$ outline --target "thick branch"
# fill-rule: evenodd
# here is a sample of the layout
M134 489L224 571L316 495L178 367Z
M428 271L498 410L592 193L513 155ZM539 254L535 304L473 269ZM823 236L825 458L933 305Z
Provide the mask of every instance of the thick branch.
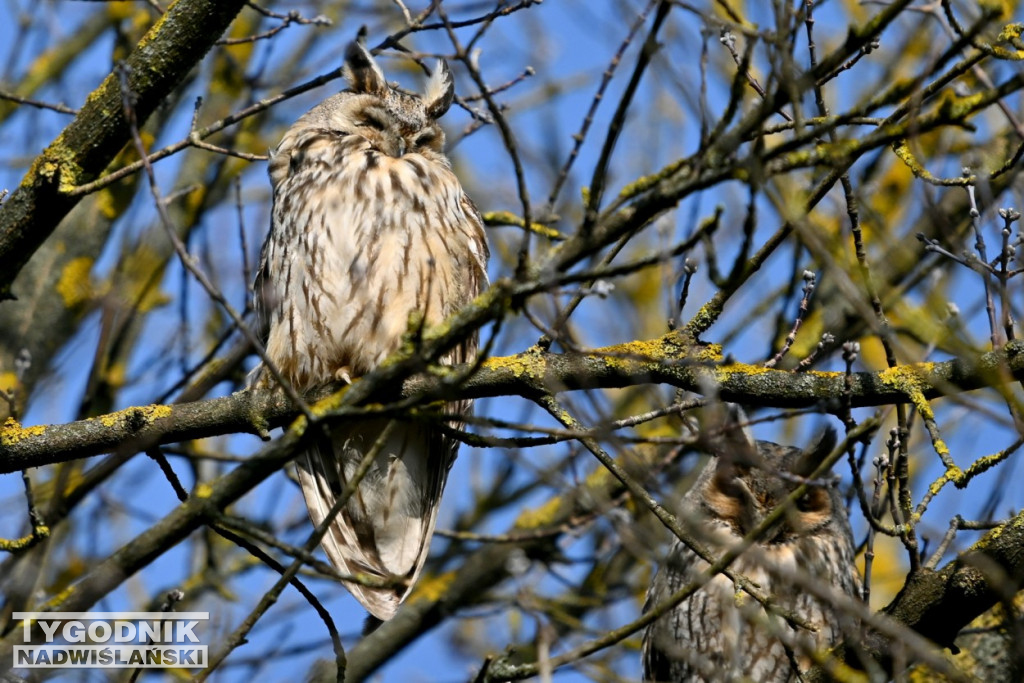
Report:
M1006 524L990 531L967 551L938 571L923 569L909 576L896 598L881 612L940 646L956 651L954 641L961 630L1000 601L1011 597L1020 590L1024 577L1024 513L1020 513ZM889 672L893 674L894 658L899 659L897 651L900 643L876 633L871 633L855 648L846 648L842 655L849 661L854 661L865 654L877 661ZM808 680L815 681L832 680L818 669Z
M714 346L689 344L675 333L654 340L622 344L582 353L548 353L535 348L514 356L489 358L469 380L455 381L466 368L443 369L440 375L420 376L406 381L404 393L432 398L474 398L510 395L528 397L588 388L615 388L648 383L666 384L701 393L709 382L718 387L722 399L746 404L779 407L823 406L826 411L844 391L845 374L836 372L797 373L737 363L724 364ZM0 429L0 474L90 456L121 448L141 448L140 444L166 443L236 432L263 434L271 427L281 425L298 414L282 395L245 391L226 397L176 405L135 407L107 415L60 425L24 427L11 420ZM930 399L1024 378L1024 342L1011 342L1003 351L985 353L976 358L908 365L892 370L856 373L853 377L851 402L855 407L908 402L911 389ZM388 382L377 383L379 396L366 396L366 400L385 397ZM347 408L344 414L353 417L365 411Z
M10 285L30 257L44 242L79 199L67 191L97 177L129 140L130 129L124 115L121 88L116 74L111 73L89 97L77 116L35 161L17 189L0 208L0 260L5 266L0 272L0 299L10 294ZM135 99L134 108L139 124L143 123L164 99L202 58L245 4L244 0L177 0L136 47L126 61L128 86Z
M300 418L284 436L215 482L198 487L179 507L93 568L79 581L41 609L45 611L56 608L62 611L85 611L129 577L212 518L262 481L276 472L290 460L302 442L307 424L304 418ZM8 636L0 645L0 674L10 669L13 660L12 647L20 639L20 627L14 630L18 637Z
M1011 597L1019 590L1024 579L1024 513L1020 513L1008 523L989 532L965 553L939 571L923 570L909 577L905 586L891 603L882 611L941 646L951 648L959 631L1002 599Z

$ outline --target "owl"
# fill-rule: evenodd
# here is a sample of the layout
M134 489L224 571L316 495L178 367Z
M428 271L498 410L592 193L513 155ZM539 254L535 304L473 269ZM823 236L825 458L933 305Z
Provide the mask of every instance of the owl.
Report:
M794 627L780 617L768 614L759 602L740 592L731 580L720 573L646 629L642 647L644 680L666 682L699 681L753 681L759 683L795 681L813 665L807 653L824 652L854 630L850 617L806 589L809 581L827 585L842 594L859 599L861 583L855 564L855 551L845 505L834 486L812 487L797 501L793 509L730 565L731 570L748 578L781 609L815 625L816 632ZM752 439L749 433L732 423L722 441L711 447L715 453L681 503L678 515L715 557L736 544L786 498L835 446L835 432L827 431L816 445L807 451ZM678 539L648 590L645 612L701 576L709 565Z
M464 191L444 152L445 135L437 122L454 100L454 82L445 61L438 62L421 96L392 86L359 38L346 49L344 70L349 88L321 102L292 125L270 157L269 174L273 190L272 222L255 284L256 306L267 330L266 356L300 394L338 380L349 382L376 368L400 346L414 316L428 326L437 324L470 302L485 287L488 250L480 215ZM389 620L409 591L425 562L448 472L456 455L457 443L431 424L408 421L394 426L358 488L328 528L321 544L333 565L344 575L361 574L388 582L388 587L371 587L353 580L343 583L375 618ZM383 434L387 421L374 419L334 426L296 460L299 480L312 523L321 524L363 458ZM440 359L453 365L471 360L478 346L475 335ZM470 408L468 401L446 405L446 414L465 414ZM264 385L274 382L266 368L259 368L254 382Z

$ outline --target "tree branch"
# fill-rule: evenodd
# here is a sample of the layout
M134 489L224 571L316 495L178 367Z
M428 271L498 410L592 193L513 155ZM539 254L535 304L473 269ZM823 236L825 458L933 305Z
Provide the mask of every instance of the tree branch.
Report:
M1009 599L1020 590L1024 575L1024 513L1020 513L1007 523L990 531L965 552L938 571L923 569L909 576L900 592L882 613L913 630L922 636L956 653L955 639L961 630L976 618L996 605L1000 600ZM849 661L855 662L866 655L878 662L891 674L894 667L894 656L901 644L873 630L858 644L844 646L838 654ZM832 679L818 668L809 675L807 681L823 681Z
M922 570L908 577L906 585L883 612L903 623L941 646L955 650L953 642L961 629L1002 599L1008 599L1018 592L1024 579L1024 513L1019 513L1005 525L991 530L967 551L938 571Z
M461 376L469 367L444 368L406 380L404 394L432 400L516 395L529 398L550 393L596 388L617 388L647 383L666 384L697 393L710 383L718 387L721 399L751 405L794 408L821 405L827 412L837 396L844 394L845 372L790 372L722 360L717 346L691 343L675 332L653 340L627 343L584 352L551 353L535 348L513 356L488 358L474 375L458 383L450 380ZM10 419L0 430L0 474L100 454L116 449L142 449L151 445L239 432L266 435L267 430L293 419L298 413L284 396L274 392L244 391L225 397L182 404L135 407L94 418L58 425L24 427ZM911 364L890 370L852 374L851 403L856 407L911 402L913 397L935 398L1024 378L1024 342L1015 341L999 351L944 362ZM354 419L372 409L348 406L332 411L332 417ZM386 399L388 382L376 382L366 400Z
M0 272L0 299L11 297L10 285L28 260L80 199L68 193L71 189L98 176L129 140L130 130L121 102L121 90L116 73L110 73L88 98L76 117L34 162L17 189L0 208L0 260L5 266ZM177 0L139 43L125 62L129 89L137 97L134 107L140 126L164 99L202 58L245 4L244 0Z

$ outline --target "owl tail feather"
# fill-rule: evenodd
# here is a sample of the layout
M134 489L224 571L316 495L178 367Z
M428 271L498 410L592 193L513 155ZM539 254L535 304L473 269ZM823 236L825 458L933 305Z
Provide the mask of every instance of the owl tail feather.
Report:
M386 587L370 587L354 581L341 582L370 613L382 621L390 619L407 595L423 567L435 526L440 500L454 454L453 444L426 425L404 424L392 429L366 475L331 524L322 540L322 547L334 567L347 575L361 574L394 583ZM297 461L298 476L311 520L316 526L322 523L354 474L359 463L379 438L387 424L387 420L371 420L359 424L333 428L330 436L300 456Z

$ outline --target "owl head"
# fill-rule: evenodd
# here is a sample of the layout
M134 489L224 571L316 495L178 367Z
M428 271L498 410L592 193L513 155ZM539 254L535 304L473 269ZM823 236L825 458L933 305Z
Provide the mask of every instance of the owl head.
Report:
M834 448L836 441L835 431L831 429L825 431L814 446L805 449L783 446L767 441L755 441L749 431L739 425L746 421L741 411L735 411L721 438L709 445L714 455L687 496L691 502L700 506L702 515L715 520L721 530L726 530L737 537L742 537L754 529L802 483ZM759 542L770 545L789 543L805 537L838 532L849 533L845 507L837 490L829 481L823 485L811 486Z
M297 126L321 128L347 135L355 135L367 140L372 148L390 157L399 158L407 154L418 153L434 161L443 160L444 133L436 121L448 111L454 98L454 85L451 73L445 61L438 60L422 95L405 91L388 83L383 73L360 37L346 47L344 73L350 87L313 108L298 121Z

